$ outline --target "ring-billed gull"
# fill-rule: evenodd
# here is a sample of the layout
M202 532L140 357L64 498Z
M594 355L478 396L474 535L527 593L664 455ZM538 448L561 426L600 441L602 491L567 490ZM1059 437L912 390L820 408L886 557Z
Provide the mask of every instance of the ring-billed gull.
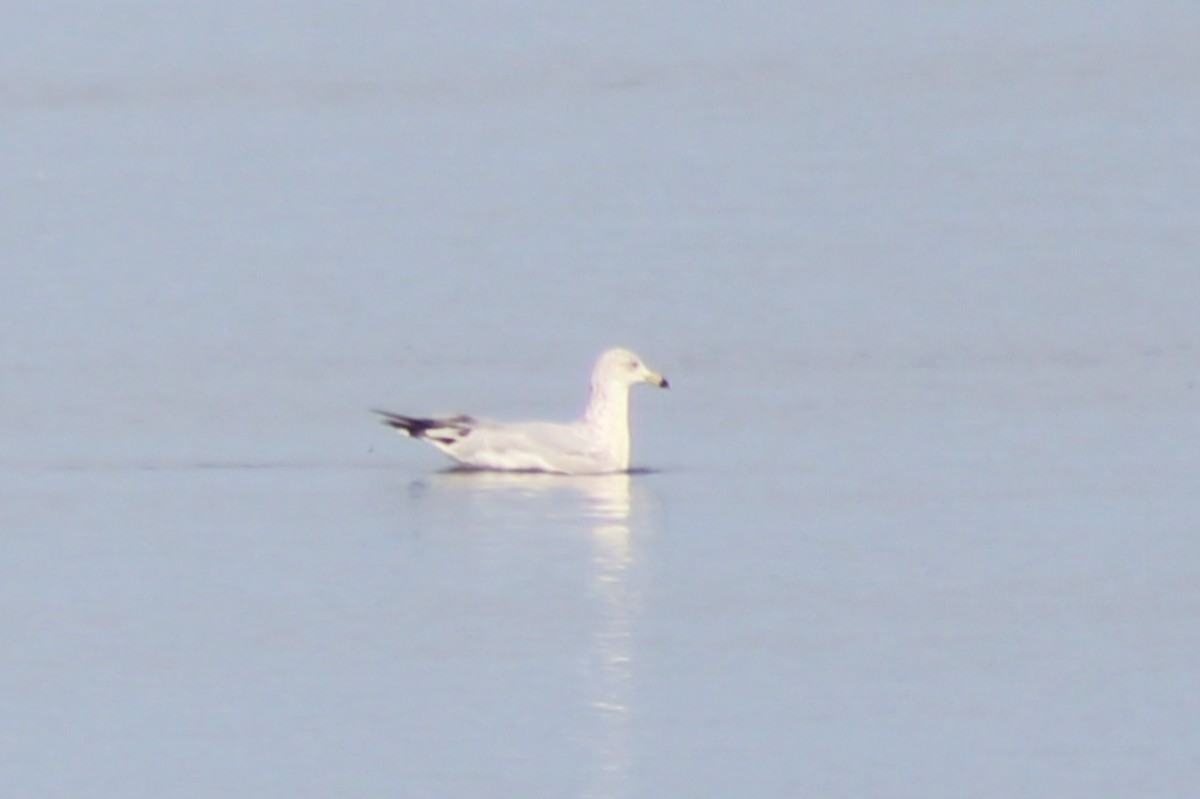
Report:
M379 410L386 424L406 436L427 441L461 465L469 468L505 471L534 471L570 474L598 474L628 471L630 460L629 392L633 385L644 382L664 388L669 388L668 379L646 367L641 358L629 350L617 348L606 351L598 359L591 375L591 393L583 416L575 423L530 422L506 423L487 421L464 415L436 418L411 417Z

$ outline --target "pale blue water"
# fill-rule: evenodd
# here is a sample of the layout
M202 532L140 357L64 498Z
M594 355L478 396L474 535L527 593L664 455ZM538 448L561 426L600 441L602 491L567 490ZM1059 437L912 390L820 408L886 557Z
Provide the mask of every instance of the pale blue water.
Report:
M0 793L6 796L263 797L1190 796L1200 776L1195 676L1200 670L1200 439L1197 423L1200 179L1199 14L1166 1L1124 10L1016 4L982 10L858 3L823 12L794 5L478 5L177 7L128 1L95 9L72 3L13 10L0 33L0 164L7 186L0 230ZM635 475L584 479L447 474L440 456L381 428L366 409L566 418L580 409L591 359L614 344L631 346L671 378L672 391L635 393Z

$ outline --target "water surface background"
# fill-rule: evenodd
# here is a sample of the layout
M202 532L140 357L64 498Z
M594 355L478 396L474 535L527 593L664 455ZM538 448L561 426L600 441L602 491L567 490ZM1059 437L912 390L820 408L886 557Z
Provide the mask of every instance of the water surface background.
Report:
M1200 779L1200 425L1200 92L1200 12L1188 4L1009 3L968 9L937 3L588 3L154 3L40 3L7 10L0 34L0 667L0 793L25 797L266 797L1189 796ZM672 380L671 392L637 390L634 475L584 479L447 474L440 456L377 427L367 408L567 419L581 408L590 361L611 344L631 345Z

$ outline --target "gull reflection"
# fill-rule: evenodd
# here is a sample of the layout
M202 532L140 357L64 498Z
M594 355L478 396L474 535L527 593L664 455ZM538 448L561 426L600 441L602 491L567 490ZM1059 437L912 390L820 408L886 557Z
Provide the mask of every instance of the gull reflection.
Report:
M590 565L588 585L581 587L592 597L591 636L586 658L586 697L595 761L593 775L583 796L610 799L628 794L632 754L631 749L632 689L635 672L634 631L637 614L637 592L631 579L635 571L634 529L645 533L641 520L646 514L637 512L634 477L629 474L582 476L487 472L449 472L438 475L437 484L469 490L473 499L487 506L492 524L519 524L523 527L535 523L577 524L586 530Z
M597 774L586 795L599 798L615 797L627 793L632 758L630 737L632 686L634 671L633 632L635 596L630 584L630 572L633 562L631 526L632 500L630 474L601 477L591 489L593 515L592 536L593 589L600 602L600 615L593 634L590 656L591 704L597 715Z

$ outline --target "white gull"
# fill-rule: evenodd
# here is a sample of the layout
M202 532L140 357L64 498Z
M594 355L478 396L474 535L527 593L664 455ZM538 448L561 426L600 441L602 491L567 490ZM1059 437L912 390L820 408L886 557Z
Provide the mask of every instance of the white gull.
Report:
M384 418L384 423L408 437L425 440L466 468L502 471L531 471L570 474L600 474L628 471L630 462L629 390L633 385L644 382L664 388L670 387L666 378L646 367L641 358L627 349L615 348L600 354L592 373L590 396L582 418L572 423L534 422L504 423L484 420L465 415L436 418L413 417L377 410Z

